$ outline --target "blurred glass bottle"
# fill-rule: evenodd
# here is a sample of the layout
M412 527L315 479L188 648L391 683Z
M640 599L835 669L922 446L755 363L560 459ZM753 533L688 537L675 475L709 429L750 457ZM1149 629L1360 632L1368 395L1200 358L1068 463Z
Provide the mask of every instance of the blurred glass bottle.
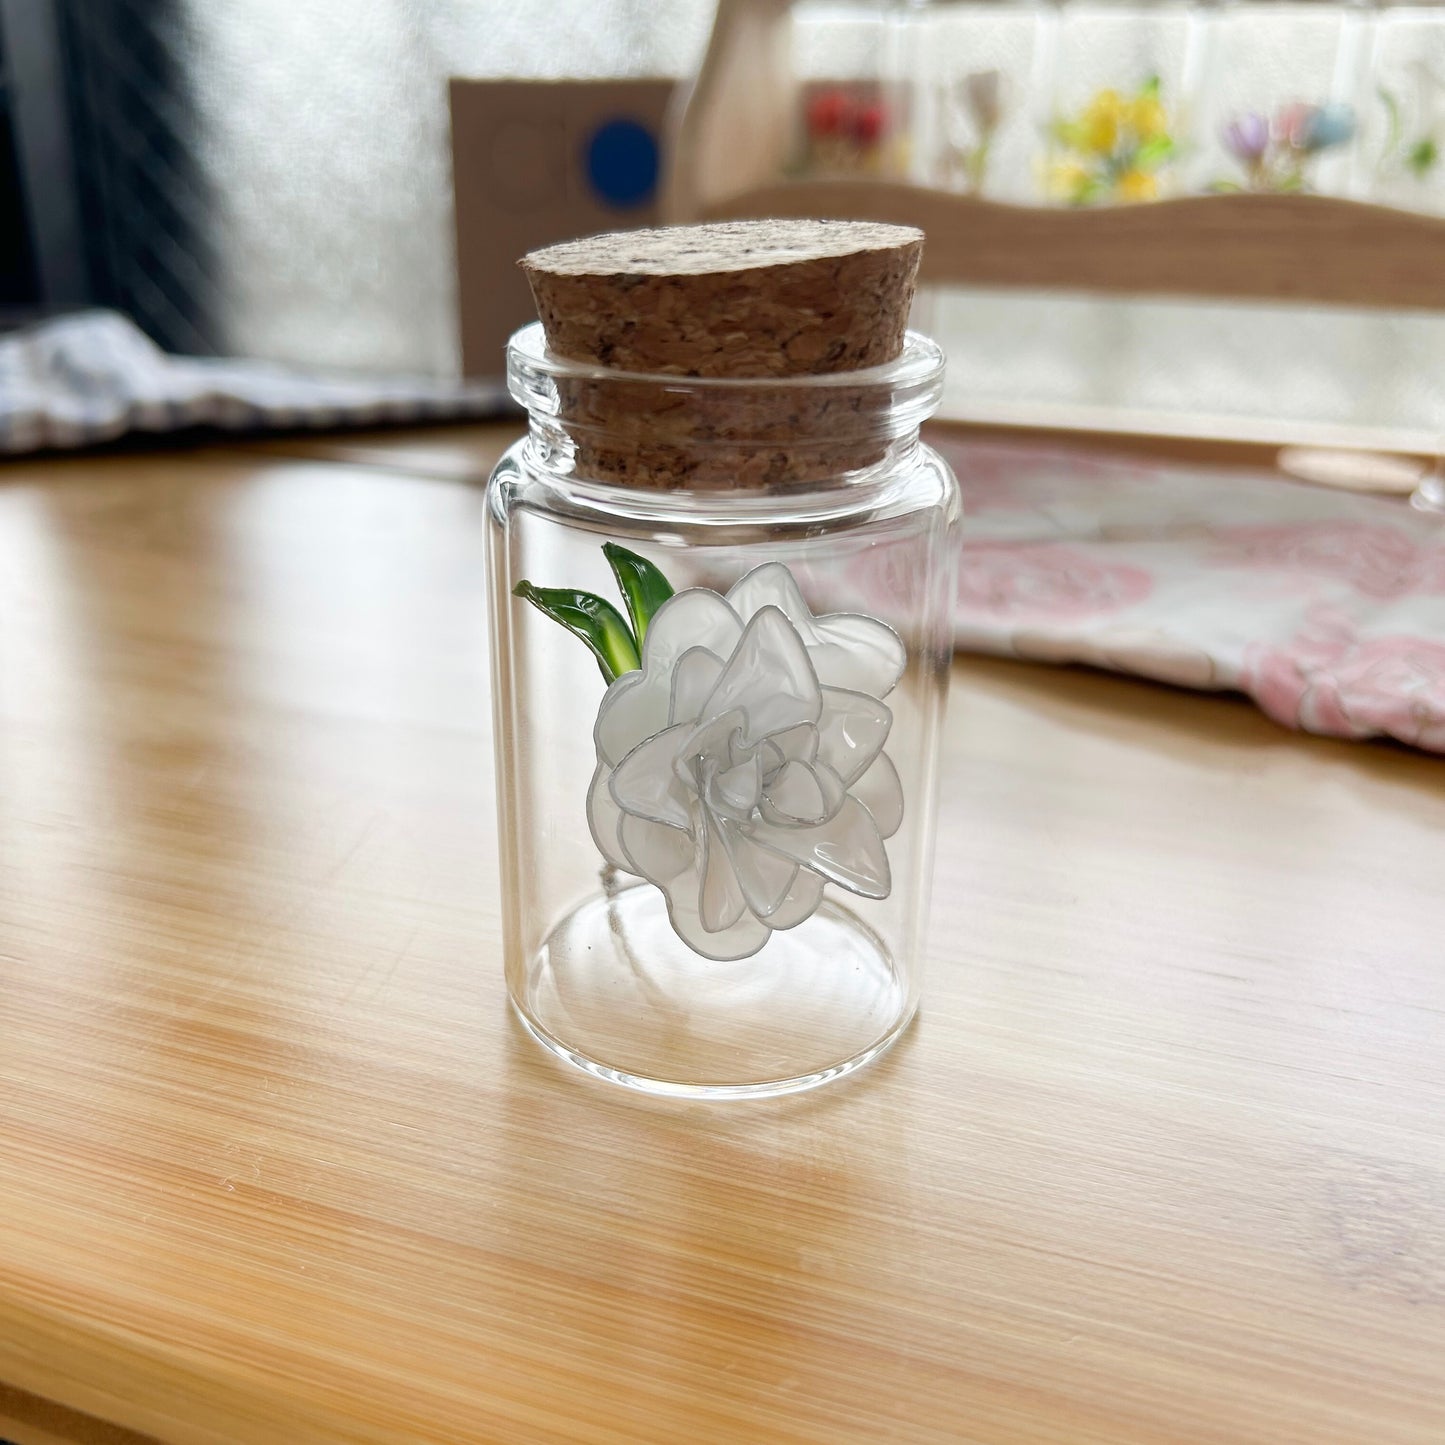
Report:
M921 0L800 0L793 7L792 65L799 96L791 172L800 177L923 180L927 171L928 148L919 144L922 87L919 67L936 8Z
M1206 68L1210 11L1187 0L1070 0L1061 8L1055 72L1040 179L1045 198L1058 204L1081 205L1152 201L1176 192L1191 142L1199 89Z
M1379 5L1374 56L1374 73L1363 102L1363 188L1370 199L1408 209L1445 211L1445 6L1388 1Z
M699 73L676 110L663 207L667 220L698 220L740 196L798 179L921 179L926 165L915 146L918 38L931 7L922 0L721 0Z
M1361 104L1369 74L1373 31L1371 6L1359 0L1289 0L1289 4L1244 2L1226 5L1221 11L1201 117L1200 147L1192 173L1198 189L1219 192L1242 191L1280 194L1313 191L1344 196L1352 191L1358 165Z
M915 59L909 68L918 79L914 110L915 179L936 188L1019 202L1034 200L1033 163L1039 126L1045 122L1052 81L1057 8L1046 0L978 0L974 3L937 4L913 27L909 37Z

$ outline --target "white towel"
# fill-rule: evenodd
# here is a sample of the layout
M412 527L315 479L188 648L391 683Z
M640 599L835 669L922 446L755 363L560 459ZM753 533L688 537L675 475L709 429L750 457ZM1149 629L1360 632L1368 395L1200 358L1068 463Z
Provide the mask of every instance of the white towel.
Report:
M73 448L110 440L132 431L163 432L201 425L233 430L323 428L484 416L504 411L508 398L502 383L468 383L406 378L316 376L261 362L171 356L161 350L127 318L116 312L96 310L59 317L0 337L0 452L13 454L56 448Z

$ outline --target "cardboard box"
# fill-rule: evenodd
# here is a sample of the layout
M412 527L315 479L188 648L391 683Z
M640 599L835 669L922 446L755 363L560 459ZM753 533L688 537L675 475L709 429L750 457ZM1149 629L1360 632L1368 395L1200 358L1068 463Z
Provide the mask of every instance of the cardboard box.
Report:
M601 231L634 228L656 224L664 116L675 85L671 80L576 82L451 80L450 89L462 370L469 376L492 379L504 373L504 346L512 331L536 317L528 288L516 261L533 248Z

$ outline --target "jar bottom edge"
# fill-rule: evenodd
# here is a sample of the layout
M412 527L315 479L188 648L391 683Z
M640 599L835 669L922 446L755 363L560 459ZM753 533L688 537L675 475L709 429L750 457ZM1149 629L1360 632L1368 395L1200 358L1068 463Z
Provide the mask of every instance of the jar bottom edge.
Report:
M586 899L555 926L515 977L510 1000L525 1030L555 1057L600 1080L654 1095L716 1101L777 1096L809 1090L847 1076L885 1052L904 1033L917 1009L905 977L881 939L851 911L831 901L800 927L776 934L758 955L734 963L700 959L672 932L661 893L646 884Z

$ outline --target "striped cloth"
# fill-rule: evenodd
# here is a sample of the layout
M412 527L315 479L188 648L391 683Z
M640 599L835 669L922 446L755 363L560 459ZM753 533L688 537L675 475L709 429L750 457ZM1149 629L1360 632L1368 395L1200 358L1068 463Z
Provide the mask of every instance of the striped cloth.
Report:
M319 377L260 362L171 356L160 349L120 313L96 310L55 318L0 337L0 454L81 447L139 431L156 433L201 426L240 431L354 426L484 416L505 410L509 404L503 383L459 383L415 378Z

